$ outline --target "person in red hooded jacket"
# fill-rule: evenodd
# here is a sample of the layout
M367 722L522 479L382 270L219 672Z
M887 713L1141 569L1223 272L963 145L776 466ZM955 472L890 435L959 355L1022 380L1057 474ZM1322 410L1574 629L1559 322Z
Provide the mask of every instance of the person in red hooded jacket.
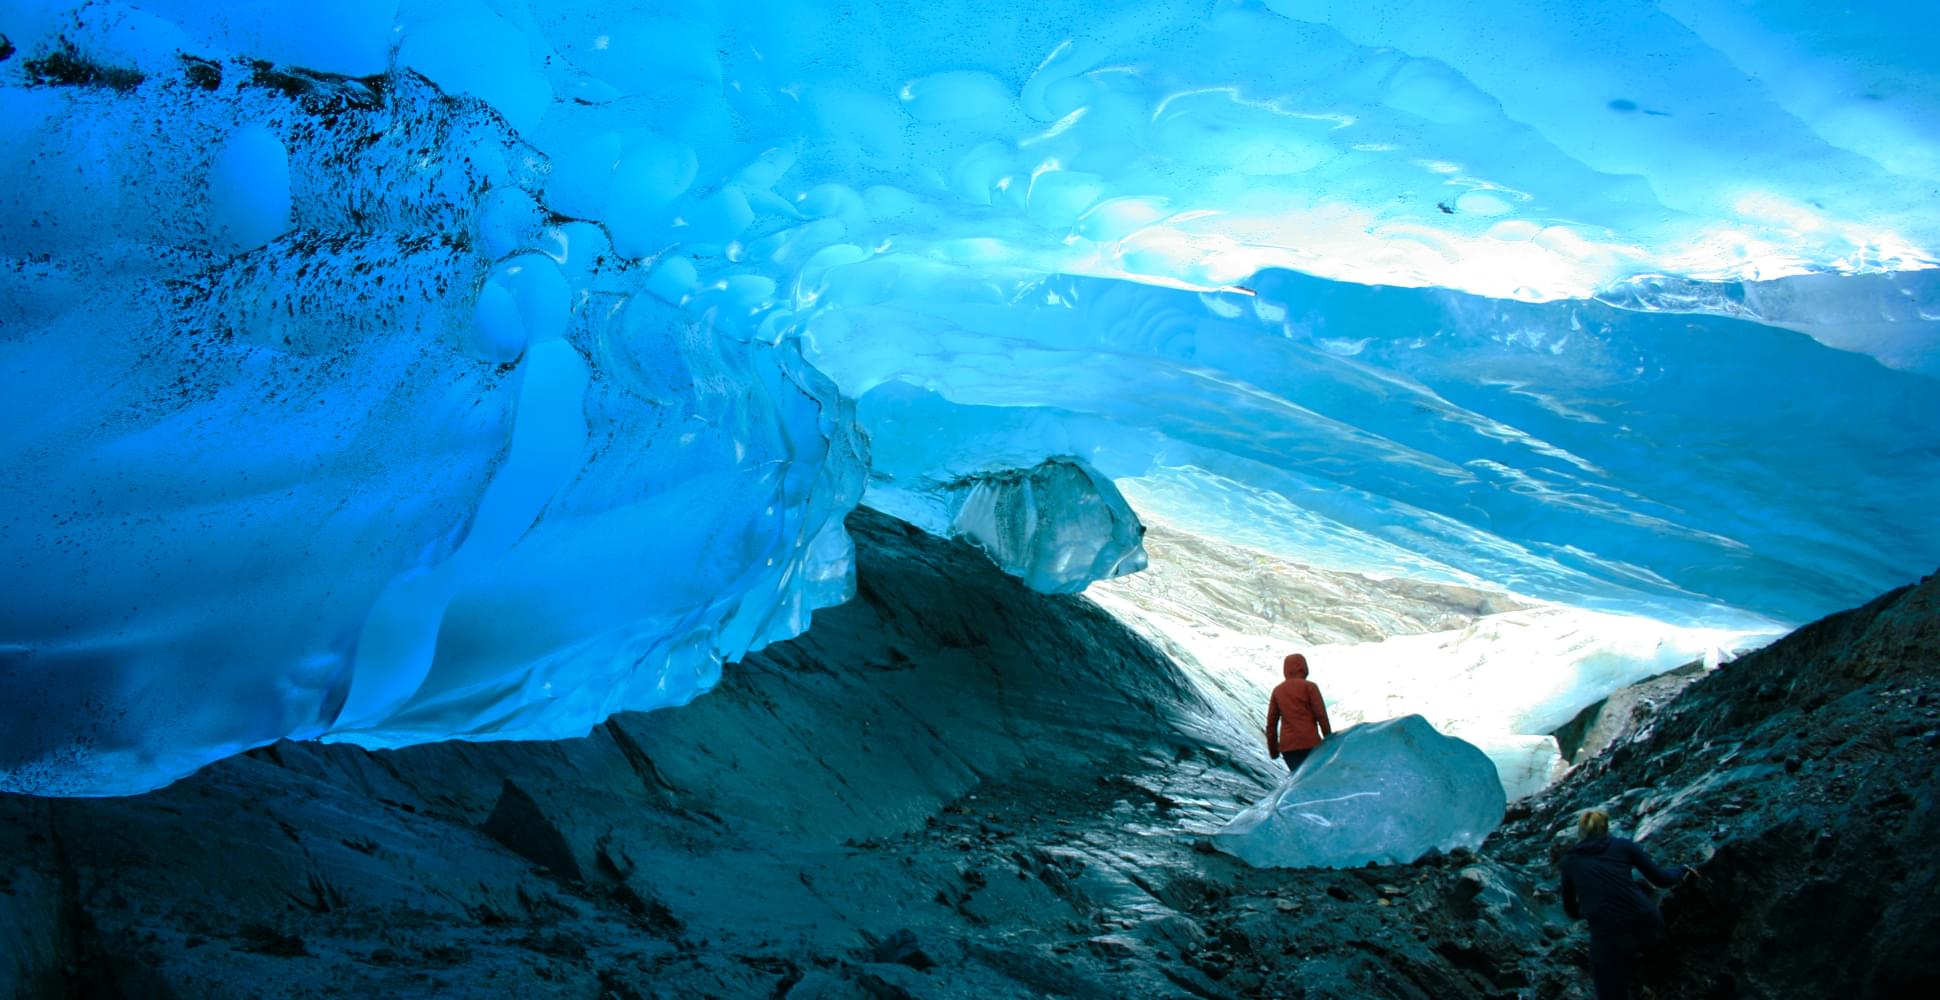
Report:
M1281 758L1292 772L1296 772L1304 760L1323 739L1331 736L1331 726L1322 695L1317 685L1308 680L1308 664L1303 654L1295 653L1287 656L1283 662L1285 680L1274 689L1270 697L1267 717L1266 738L1270 755Z

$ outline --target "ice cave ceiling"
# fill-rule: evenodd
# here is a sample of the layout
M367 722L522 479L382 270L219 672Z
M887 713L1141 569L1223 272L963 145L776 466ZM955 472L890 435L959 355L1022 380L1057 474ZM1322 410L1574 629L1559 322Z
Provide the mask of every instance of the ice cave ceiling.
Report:
M139 791L285 734L389 746L430 739L571 736L616 710L683 703L747 649L794 634L853 587L844 516L861 498L932 530L969 534L1035 587L1063 591L1139 565L1137 513L1318 565L1501 587L1537 599L1710 627L1793 625L1911 579L1940 561L1940 111L1940 25L1922 3L1482 2L939 3L75 2L0 2L0 415L0 691L0 788L72 795Z

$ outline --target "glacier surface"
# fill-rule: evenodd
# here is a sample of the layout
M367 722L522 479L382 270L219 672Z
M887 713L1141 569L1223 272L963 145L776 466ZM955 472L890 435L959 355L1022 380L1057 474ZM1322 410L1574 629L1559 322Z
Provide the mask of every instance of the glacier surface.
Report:
M1471 584L1687 626L1766 630L1856 602L1940 562L1940 407L1935 407L1940 141L1935 22L1910 2L1830 14L1811 4L1495 2L1437 14L1386 2L949 5L790 3L9 0L0 3L0 503L0 788L51 794L133 793L282 735L394 746L428 739L572 736L615 710L679 704L711 686L725 661L799 631L854 583L842 516L862 499L975 541L1035 588L1065 592L1140 565L1136 508L1218 537L1344 569Z
M1302 650L1338 728L1418 714L1439 731L1479 747L1493 761L1507 798L1518 799L1545 788L1568 768L1553 734L1581 711L1621 688L1693 662L1711 669L1777 637L1769 632L1681 626L1653 619L1511 598L1457 585L1329 571L1285 562L1252 549L1190 534L1156 519L1148 524L1152 571L1095 584L1087 595L1160 647L1235 717L1259 722L1287 651Z
M1257 867L1356 867L1366 864L1409 864L1431 851L1478 847L1501 822L1507 802L1493 762L1475 746L1440 733L1419 715L1409 715L1345 729L1320 744L1300 767L1267 796L1244 810L1211 837L1214 846Z

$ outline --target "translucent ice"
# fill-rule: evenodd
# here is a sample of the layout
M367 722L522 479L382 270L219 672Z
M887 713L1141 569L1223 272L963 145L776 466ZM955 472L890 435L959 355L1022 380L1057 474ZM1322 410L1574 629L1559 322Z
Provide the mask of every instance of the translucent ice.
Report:
M1003 469L940 483L920 482L894 484L880 477L864 497L870 505L938 534L966 539L986 553L995 564L1042 593L1075 593L1094 582L1143 569L1146 559L1139 541L1144 529L1113 483L1079 461L1054 457L1028 469Z
M1940 496L1940 414L1932 379L1741 319L1626 310L1594 302L1528 304L1434 290L1371 288L1274 270L1255 275L1251 292L1211 295L1095 279L1048 277L988 296L993 280L939 267L887 281L893 262L880 259L834 269L865 283L873 299L816 314L803 332L809 358L855 397L882 469L943 482L998 462L1015 468L1067 454L1126 484L1141 509L1203 533L1333 567L1494 585L1534 597L1689 624L1762 631L1829 612L1925 571L1940 558L1940 524L1925 513Z
M1421 717L1412 715L1340 731L1317 747L1300 768L1269 795L1243 811L1211 838L1216 847L1257 867L1357 867L1368 863L1405 865L1432 851L1478 846L1501 822L1507 802L1493 762L1473 745L1439 733Z
M1870 355L1888 366L1940 377L1940 270L1857 276L1823 273L1782 280L1718 283L1666 277L1638 278L1600 291L1597 299L1630 309L1734 316L1804 333L1829 346Z
M354 81L233 61L195 63L199 74L135 87L6 90L22 130L7 152L8 323L0 348L6 598L0 624L0 787L49 795L139 792L228 753L290 735L385 746L431 739L574 736L613 711L681 703L712 686L723 660L805 629L810 611L849 596L850 552L840 519L859 500L866 462L849 403L787 343L757 337L759 318L729 286L693 292L616 258L597 227L543 226L536 201L546 165L484 105L447 98L417 75ZM43 158L75 169L37 172Z
M1539 792L1563 776L1570 765L1562 755L1555 739L1547 734L1538 736L1478 737L1471 739L1490 759L1496 768L1499 780L1508 799L1516 800Z

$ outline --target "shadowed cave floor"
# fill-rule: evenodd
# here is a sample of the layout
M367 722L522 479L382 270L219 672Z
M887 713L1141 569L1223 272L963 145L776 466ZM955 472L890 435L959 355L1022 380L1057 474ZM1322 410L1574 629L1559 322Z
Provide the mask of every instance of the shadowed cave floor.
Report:
M1603 803L1663 861L1706 860L1707 879L1664 900L1672 940L1645 967L1658 997L1916 994L1940 984L1936 772L1940 759L1940 583L1932 580L1820 623L1700 681L1550 793L1511 807L1511 820L1478 854L1355 871L1256 871L1205 849L1204 836L1276 779L1253 740L1160 655L1082 598L1043 598L996 572L976 553L865 511L851 518L861 554L859 599L819 614L813 631L730 668L720 688L684 709L615 718L581 741L437 745L385 752L290 742L240 755L148 796L105 800L0 799L0 979L16 997L957 997L962 996L1585 997L1586 936L1560 914L1552 859L1574 810Z

